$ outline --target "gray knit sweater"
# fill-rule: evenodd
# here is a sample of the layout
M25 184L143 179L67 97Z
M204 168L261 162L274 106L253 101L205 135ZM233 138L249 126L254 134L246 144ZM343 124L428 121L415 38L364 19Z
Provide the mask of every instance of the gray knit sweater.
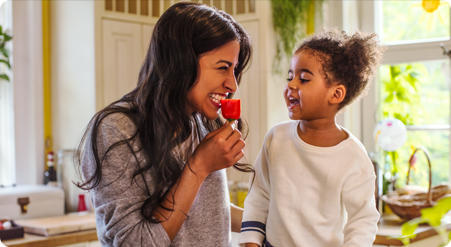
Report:
M148 172L133 179L133 173L139 166L127 145L122 145L110 151L103 163L101 170L102 177L99 186L90 191L92 202L96 215L97 233L102 246L147 246L151 247L180 246L186 247L195 246L211 247L222 246L231 246L230 207L226 177L226 170L215 171L205 179L196 197L185 221L172 243L164 229L160 224L151 224L140 214L141 206L148 197L148 189L152 195L152 174ZM101 122L98 133L98 151L101 158L105 152L113 143L130 137L136 129L132 121L123 114L118 113L109 115ZM92 151L87 144L82 160L82 171L85 178L91 177L95 170L95 164ZM138 151L137 156L140 161L144 160L144 155ZM136 142L131 144L135 151L140 146ZM89 137L86 144L90 143Z

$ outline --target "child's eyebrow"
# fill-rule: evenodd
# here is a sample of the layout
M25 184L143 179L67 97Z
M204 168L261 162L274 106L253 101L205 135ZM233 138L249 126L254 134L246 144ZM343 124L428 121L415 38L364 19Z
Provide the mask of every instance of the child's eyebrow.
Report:
M305 72L310 74L314 76L315 76L310 70L306 69L299 69L295 71L299 73L300 72ZM289 73L293 73L293 72L291 69L287 72Z

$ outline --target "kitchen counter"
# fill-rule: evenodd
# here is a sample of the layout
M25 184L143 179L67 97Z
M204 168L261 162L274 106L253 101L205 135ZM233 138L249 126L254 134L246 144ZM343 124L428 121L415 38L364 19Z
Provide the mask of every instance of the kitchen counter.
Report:
M84 242L97 241L98 239L96 230L85 230L87 231L82 231L51 236L47 237L38 235L30 234L25 233L24 238L14 239L3 241L2 242L5 246L10 247L42 247L59 246L80 243Z
M96 230L86 230L77 232L56 235L48 237L25 233L24 238L2 241L3 244L9 247L40 247L59 246L94 241L98 241ZM373 245L392 246L403 246L402 241L395 239L390 239L391 236L397 236L401 234L401 226L403 222L395 215L384 215L381 219L378 226L379 228ZM411 243L422 241L437 235L436 231L431 227L427 225L421 225L416 229L417 237L411 240ZM451 214L445 217L444 222L449 230L451 230ZM236 234L232 237L238 238L240 234Z
M400 240L395 239L391 239L390 237L397 236L401 236L401 225L404 223L396 215L390 214L392 215L384 215L381 219L378 225L378 232L375 239L374 243L375 245L392 246L404 246ZM413 243L424 240L439 234L435 231L432 227L428 225L420 225L415 232L418 235L410 241ZM451 230L451 214L449 214L443 219L443 223L447 226L447 230Z

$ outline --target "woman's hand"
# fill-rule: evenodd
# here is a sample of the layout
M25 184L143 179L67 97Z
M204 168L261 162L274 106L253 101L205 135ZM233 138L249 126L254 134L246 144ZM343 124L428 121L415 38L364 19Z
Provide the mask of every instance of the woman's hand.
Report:
M241 138L241 133L237 128L236 130L237 120L227 123L216 130L210 133L203 139L189 159L190 168L199 176L203 178L207 177L210 173L220 169L227 168L237 163L244 155L243 148L245 147L245 143Z

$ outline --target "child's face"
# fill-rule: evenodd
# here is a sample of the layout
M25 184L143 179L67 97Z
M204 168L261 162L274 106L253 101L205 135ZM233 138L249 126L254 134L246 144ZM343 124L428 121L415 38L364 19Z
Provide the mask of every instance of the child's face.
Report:
M292 56L290 69L288 75L288 83L285 87L284 92L284 97L288 108L290 120L313 120L330 117L331 107L329 103L329 99L333 93L334 87L328 87L324 74L321 70L322 66L319 60L311 53L307 51L301 51Z
M232 41L219 48L210 52L203 54L199 59L199 68L197 78L194 87L189 91L187 96L188 104L188 111L191 113L196 111L212 121L219 116L220 104L220 99L224 99L229 93L234 93L238 88L234 72L236 66L238 62L238 58L240 49L240 45L238 41Z

